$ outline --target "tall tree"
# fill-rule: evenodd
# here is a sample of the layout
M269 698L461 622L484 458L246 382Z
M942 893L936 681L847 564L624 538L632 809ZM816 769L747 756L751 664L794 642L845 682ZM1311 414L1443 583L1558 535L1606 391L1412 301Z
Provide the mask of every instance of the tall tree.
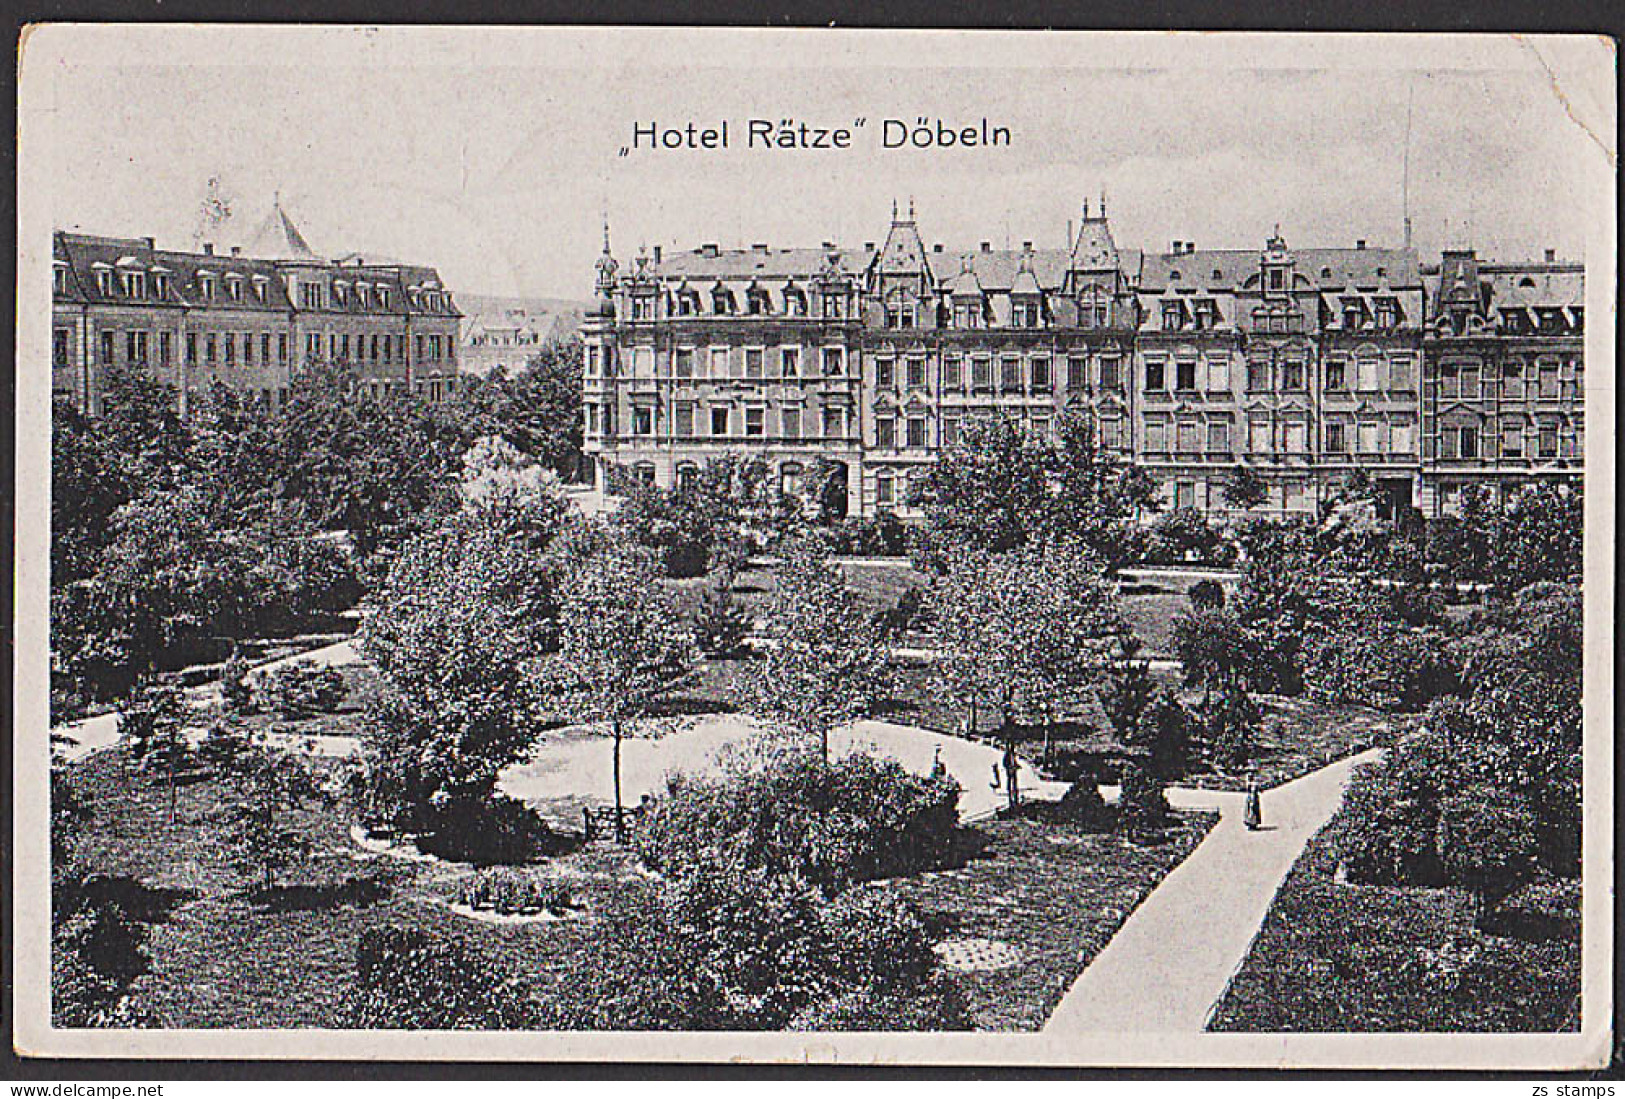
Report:
M619 553L599 554L569 568L561 602L560 643L556 664L564 708L576 721L606 724L612 738L616 841L626 841L621 779L622 743L638 729L639 723L655 715L661 699L687 678L694 661L691 635L646 558Z
M766 652L754 666L750 693L758 711L818 745L827 761L831 731L862 716L882 697L890 681L887 654L880 631L847 587L840 571L814 546L803 541L787 547L775 577L775 587L768 615L770 641Z
M1019 721L1037 716L1048 726L1055 714L1073 702L1105 666L1122 625L1099 559L1079 547L1058 545L1024 548L1000 554L961 549L931 593L931 604L945 658L941 666L946 689L973 692L998 708L1006 754L1005 779L1010 806L1019 805L1020 795L1015 769L1015 744L1020 734Z

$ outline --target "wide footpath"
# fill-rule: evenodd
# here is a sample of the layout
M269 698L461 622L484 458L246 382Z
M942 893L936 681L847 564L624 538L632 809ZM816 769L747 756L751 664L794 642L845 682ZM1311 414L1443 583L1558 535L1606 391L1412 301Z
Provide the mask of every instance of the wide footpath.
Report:
M1378 748L1345 759L1263 793L1263 829L1251 833L1243 825L1244 794L1171 788L1168 799L1178 809L1217 809L1222 817L1195 851L1159 883L1074 983L1046 1023L1045 1034L1084 1034L1092 1032L1199 1033L1242 963L1280 885L1310 838L1330 821L1353 769L1380 756Z

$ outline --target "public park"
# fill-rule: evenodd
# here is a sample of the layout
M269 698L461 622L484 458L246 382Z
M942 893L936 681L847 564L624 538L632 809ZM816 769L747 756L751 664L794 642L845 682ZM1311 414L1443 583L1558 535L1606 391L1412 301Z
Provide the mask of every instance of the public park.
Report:
M215 389L181 420L161 384L112 370L99 417L59 405L52 423L52 1017L56 1027L563 1030L1550 1032L1580 1027L1581 493L1576 486L1465 494L1458 515L1380 519L1376 486L1356 474L1312 516L1292 521L1249 515L1254 488L1238 469L1223 518L1157 505L1140 470L1099 446L1081 417L1042 439L1001 418L972 423L911 489L912 518L840 516L813 469L795 496L746 455L721 455L677 488L613 477L608 493L579 486L581 346L563 343L432 405L355 386L343 366L309 365L276 410Z

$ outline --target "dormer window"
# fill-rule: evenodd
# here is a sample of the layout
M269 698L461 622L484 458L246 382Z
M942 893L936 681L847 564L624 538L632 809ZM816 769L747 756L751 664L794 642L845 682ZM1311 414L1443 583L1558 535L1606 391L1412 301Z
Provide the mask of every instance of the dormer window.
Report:
M1364 326L1364 311L1360 302L1356 299L1344 301L1343 310L1343 326L1345 330L1358 330Z
M1324 281L1329 281L1332 277L1332 270L1328 267L1323 267L1320 272L1320 278Z
M1396 326L1397 314L1397 304L1391 299L1383 299L1378 301L1376 311L1377 328L1384 330L1391 330Z
M1218 318L1217 304L1214 299L1204 298L1193 302L1195 329L1200 330L1210 330L1216 327Z
M807 312L807 300L803 291L794 287L787 287L784 294L786 314L792 316L805 316Z
M206 272L199 272L198 277L199 294L205 300L215 300L215 279L213 275Z
M66 264L58 262L53 266L53 292L59 294L66 294L68 287L68 272Z
M1171 331L1183 329L1185 325L1185 315L1183 303L1177 300L1170 300L1162 303L1162 329Z
M758 288L749 290L747 297L747 309L750 315L764 315L771 312L771 299L766 291Z
M104 296L112 295L112 273L110 269L105 267L98 267L95 271L95 277L98 293Z
M332 284L335 302L342 305L347 304L348 298L348 283L341 280L337 280Z
M128 271L123 273L123 288L125 295L133 297L144 297L146 293L146 273L137 271Z
M240 301L242 297L242 281L240 277L234 276L229 276L226 281L228 294L232 301Z
M377 289L377 295L378 305L380 309L387 310L390 308L390 303L391 295L388 287L380 285Z
M735 302L731 292L723 288L718 288L712 292L712 310L715 315L732 315L735 311Z
M1041 307L1037 300L1017 300L1012 305L1012 324L1016 327L1041 327Z
M845 311L845 296L838 293L826 293L823 298L823 312L825 317L838 319L844 317Z
M1284 289L1284 271L1278 268L1271 268L1268 274L1268 284L1270 289L1278 291Z
M154 294L160 298L168 298L170 291L170 274L168 270L156 269L152 272Z
M253 290L255 298L263 304L267 299L267 290L268 280L262 276L256 277L253 281Z

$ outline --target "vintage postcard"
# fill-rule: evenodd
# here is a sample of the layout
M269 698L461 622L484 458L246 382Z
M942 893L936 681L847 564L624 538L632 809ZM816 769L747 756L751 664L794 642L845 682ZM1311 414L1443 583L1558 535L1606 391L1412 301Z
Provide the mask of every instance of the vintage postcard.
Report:
M15 1047L25 1056L1562 1070L1606 1065L1612 1041L1616 52L1605 37L64 24L32 27L20 53Z

